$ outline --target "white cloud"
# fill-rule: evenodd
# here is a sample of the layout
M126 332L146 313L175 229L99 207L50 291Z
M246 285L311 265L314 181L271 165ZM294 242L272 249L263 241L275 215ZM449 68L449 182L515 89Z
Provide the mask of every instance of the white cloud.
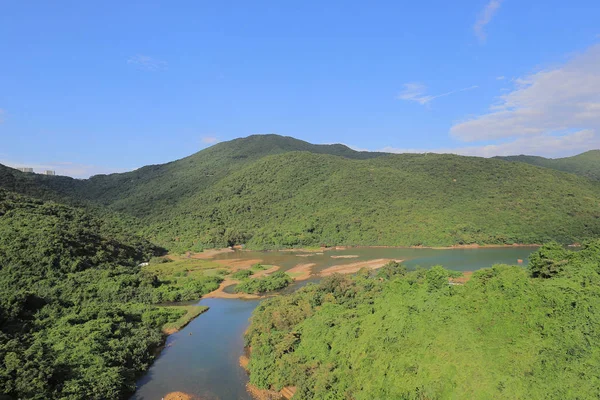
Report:
M379 150L384 152L395 153L447 153L463 155L486 157L524 154L531 155L537 155L547 157L562 157L575 155L593 149L600 149L600 136L593 130L586 129L574 132L556 136L557 135L544 134L532 136L522 137L504 143L475 146L454 147L431 149L419 149L386 147Z
M42 173L47 170L52 170L56 172L56 175L70 176L76 178L87 178L94 175L115 173L120 172L125 172L128 170L102 167L93 165L89 165L70 162L58 162L36 163L31 163L15 162L7 160L0 160L0 164L2 164L14 168L19 168L26 167L33 168L35 173Z
M487 36L484 30L485 27L492 19L501 5L503 0L490 0L486 6L483 10L479 15L473 27L475 34L481 43L485 42Z
M167 65L167 62L148 56L139 54L129 58L127 61L128 64L133 65L139 68L151 71L157 71L166 69Z
M560 67L535 73L527 77L515 80L516 87L510 92L499 97L500 103L491 106L488 113L454 125L450 130L453 137L465 141L480 141L530 135L538 135L548 133L562 133L571 131L588 129L600 132L600 69L600 45L595 45Z
M424 105L430 102L435 99L457 93L472 90L478 88L478 86L473 86L460 89L436 95L426 95L426 87L419 83L405 83L404 86L404 90L398 94L397 98L401 100L412 101L416 102L422 105Z
M220 141L218 138L211 136L206 136L201 138L201 142L205 144L215 144L219 142Z
M505 78L505 76L500 76L496 77L496 80L504 80Z

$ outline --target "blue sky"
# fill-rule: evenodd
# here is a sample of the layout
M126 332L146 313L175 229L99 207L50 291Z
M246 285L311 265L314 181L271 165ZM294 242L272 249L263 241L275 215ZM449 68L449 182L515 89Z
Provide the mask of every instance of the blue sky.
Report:
M317 143L344 143L358 149L396 151L433 151L484 156L524 153L560 157L600 147L600 7L597 0L556 1L552 0L370 1L126 1L0 1L0 164L56 169L60 173L84 178L91 174L127 170L184 157L216 142L259 133L278 133Z

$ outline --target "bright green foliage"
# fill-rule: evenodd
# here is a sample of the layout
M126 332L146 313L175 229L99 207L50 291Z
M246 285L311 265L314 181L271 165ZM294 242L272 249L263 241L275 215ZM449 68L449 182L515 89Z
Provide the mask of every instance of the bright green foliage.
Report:
M243 270L239 270L233 273L231 276L234 279L239 279L237 280L245 279L253 275L253 271L252 271L248 269L241 269Z
M153 350L162 343L161 326L176 321L186 312L182 310L156 307L151 304L164 297L163 292L170 293L172 285L159 279L156 275L141 273L139 263L160 252L155 246L122 230L120 226L92 216L81 210L54 203L35 200L0 190L0 393L16 398L41 399L121 399L134 389L136 377L147 369L153 358ZM204 293L205 288L193 288L194 300Z
M600 150L591 150L575 156L555 159L550 159L542 157L521 155L517 156L495 157L508 161L513 161L526 163L534 165L571 173L579 175L596 180L600 180Z
M0 166L0 185L26 193L108 207L102 211L113 219L129 218L128 227L145 237L173 251L196 250L242 244L256 249L328 245L424 245L541 243L555 240L563 244L578 242L600 235L600 183L571 174L521 163L514 163L501 160L438 154L392 154L355 152L341 145L320 146L276 135L263 135L220 143L191 156L168 164L148 166L129 173L98 176L84 180L26 174Z
M258 294L269 292L284 288L293 282L293 278L284 272L276 272L268 276L261 278L251 279L247 279L235 286L235 291L239 293Z
M254 313L245 341L252 351L249 367L251 383L263 388L278 389L290 385L299 387L295 399L586 399L600 396L600 239L587 245L578 252L568 252L566 264L549 279L531 278L525 269L512 266L496 266L476 272L465 286L449 286L442 267L396 275L391 281L374 278L333 276L316 285L310 285L292 294L263 301ZM545 260L546 248L535 256Z

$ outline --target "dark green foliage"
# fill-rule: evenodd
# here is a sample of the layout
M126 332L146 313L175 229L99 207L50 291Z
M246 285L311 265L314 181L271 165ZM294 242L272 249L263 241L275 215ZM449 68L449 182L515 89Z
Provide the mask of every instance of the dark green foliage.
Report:
M309 285L295 293L263 301L256 310L246 336L246 343L252 350L249 366L251 383L260 387L278 389L289 385L298 387L295 399L479 399L588 399L600 397L600 239L584 245L580 251L560 253L555 245L545 246L532 256L532 260L566 260L558 272L546 279L530 277L525 269L513 266L497 266L475 272L471 280L463 286L448 286L448 276L453 274L440 267L394 275L392 279L334 276L324 279L319 285Z
M161 326L178 319L185 311L153 307L151 303L162 297L162 292L170 286L153 276L142 274L137 264L162 251L150 243L123 230L120 226L88 214L82 210L50 202L39 201L0 190L0 392L16 398L41 399L121 399L134 389L136 377L147 369L153 358L153 351L162 341ZM196 300L204 289L193 288Z
M571 173L589 178L595 180L600 180L600 150L592 150L575 156L555 159L550 159L542 157L522 155L517 156L495 157L508 161L522 162L534 165Z
M396 261L390 261L381 268L376 271L376 277L382 279L391 279L397 276L402 276L406 275L407 271L406 267L400 263Z
M239 293L258 294L264 293L281 289L287 287L294 279L284 272L276 272L268 276L261 278L251 279L247 279L235 286L235 291Z
M168 164L148 166L129 173L97 176L87 180L56 179L39 175L24 174L7 168L0 169L0 184L23 192L107 207L102 211L113 219L130 218L126 227L175 252L240 244L259 249L327 245L425 245L542 243L554 240L564 244L582 241L600 235L600 184L581 177L540 167L494 159L433 154L408 154L394 155L355 152L341 145L320 146L276 135L246 137L218 144L191 156Z
M567 258L569 253L564 248L564 247L555 242L543 245L538 251L537 251L530 256L528 268L532 277L550 278L560 273L564 269L568 262Z

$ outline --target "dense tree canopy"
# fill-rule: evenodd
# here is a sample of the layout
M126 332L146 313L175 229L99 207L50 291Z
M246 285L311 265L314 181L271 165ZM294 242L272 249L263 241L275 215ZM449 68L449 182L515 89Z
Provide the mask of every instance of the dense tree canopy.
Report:
M353 278L334 276L324 279L319 285L310 285L293 294L270 299L261 303L255 312L245 340L252 350L249 367L251 383L263 388L280 389L285 386L297 386L297 399L447 399L501 399L583 399L600 397L600 253L600 240L588 244L578 252L570 252L553 245L545 246L533 255L530 271L521 267L501 265L475 272L471 280L463 286L447 284L449 272L440 267L410 272L387 273L374 278L362 273ZM561 268L550 268L548 274L538 273L546 268L559 261Z
M153 358L152 349L160 345L163 338L160 327L181 317L182 311L156 307L152 303L175 299L195 299L218 286L219 278L209 278L183 284L163 282L158 276L142 272L138 263L162 251L145 240L131 235L116 225L88 214L82 210L50 202L39 201L0 190L0 392L17 398L40 399L120 399L135 388L135 378L147 369Z

